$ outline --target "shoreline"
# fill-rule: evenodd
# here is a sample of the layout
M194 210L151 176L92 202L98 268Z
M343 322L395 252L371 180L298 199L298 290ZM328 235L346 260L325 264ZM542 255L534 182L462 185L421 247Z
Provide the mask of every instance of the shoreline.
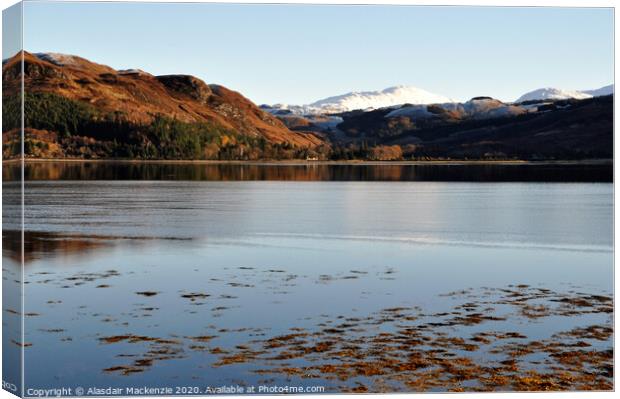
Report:
M432 166L436 165L449 166L491 165L510 166L526 166L531 165L540 166L549 165L572 166L588 166L613 165L613 159L567 160L554 160L538 161L516 160L443 160L419 161L371 161L359 160L335 161L278 160L258 160L254 161L232 160L144 160L122 159L80 159L76 158L50 159L46 158L36 159L16 159L2 160L2 164L11 164L23 162L28 164L45 163L98 163L121 164L182 164L209 165L242 165L265 166L339 166Z

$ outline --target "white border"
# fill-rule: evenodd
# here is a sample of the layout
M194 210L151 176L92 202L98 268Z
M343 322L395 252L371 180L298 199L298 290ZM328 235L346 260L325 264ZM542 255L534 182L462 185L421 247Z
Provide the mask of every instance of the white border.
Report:
M539 0L535 1L527 0L445 0L441 1L425 0L418 1L412 0L365 1L361 0L307 0L271 1L249 0L234 1L230 0L211 1L155 0L131 0L135 2L203 3L284 4L340 4L344 5L365 4L400 5L469 6L559 7L605 7L614 8L614 21L616 12L614 0ZM611 398L617 396L613 393L593 392L581 392L577 393L565 392L551 393L470 393L448 394L440 393L434 394L426 393L434 398L445 398L464 395L469 398L477 397L490 399L505 398L513 399L530 398L546 398L551 397L560 399L569 398ZM618 216L618 210L615 206L617 199L614 189L614 249L618 246L619 236L618 232L620 228L615 222ZM304 395L303 398L316 399L331 399L343 397L340 395L322 394L320 395ZM614 341L614 375L617 375L618 355L618 349ZM620 144L616 137L616 127L614 123L614 155L619 153ZM2 10L18 2L14 0L0 0ZM15 398L12 394L0 389L0 399ZM618 42L618 31L614 29L614 61L617 53L615 49ZM391 396L414 398L421 394L389 394ZM387 398L388 394L382 395L370 394L363 396L371 398ZM102 2L95 0L61 0L67 2ZM614 157L614 177L620 168ZM614 122L618 109L618 102L614 102ZM618 286L618 274L614 272L614 287ZM618 69L618 63L614 62L614 83L616 73ZM248 396L225 396L232 398L248 398ZM260 396L264 398L281 398L281 396ZM119 2L122 0L108 0L105 2ZM615 317L615 328L617 332L617 321ZM160 397L142 397L155 399ZM25 0L29 1L45 1L43 0ZM0 41L1 39L1 26L0 28ZM615 250L614 252L614 265L615 263Z

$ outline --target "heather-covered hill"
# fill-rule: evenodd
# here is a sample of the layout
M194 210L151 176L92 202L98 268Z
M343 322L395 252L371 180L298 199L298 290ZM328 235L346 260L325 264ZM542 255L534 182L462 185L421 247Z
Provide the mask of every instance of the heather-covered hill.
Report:
M32 146L38 146L35 156L45 156L45 147L59 147L70 157L211 158L262 158L267 150L267 156L296 157L314 149L324 142L314 134L291 131L277 118L263 111L239 93L217 85L208 85L199 79L188 75L155 76L140 70L116 70L76 56L49 53L41 54L23 53L24 71L26 127L31 129ZM4 132L19 127L18 97L20 86L21 54L3 62L4 114Z

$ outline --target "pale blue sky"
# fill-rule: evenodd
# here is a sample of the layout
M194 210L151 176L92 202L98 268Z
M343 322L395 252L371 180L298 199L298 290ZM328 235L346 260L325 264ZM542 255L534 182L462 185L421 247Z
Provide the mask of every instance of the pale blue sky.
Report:
M571 89L591 89L613 83L613 13L611 9L438 7L388 6L235 5L231 4L81 3L29 2L24 7L24 46L27 51L38 52L48 51L75 54L118 69L139 68L154 74L186 73L237 90L257 103L308 103L324 97L360 90L376 90L399 84L412 85L460 100L481 95L487 95L509 101L532 89L549 86Z

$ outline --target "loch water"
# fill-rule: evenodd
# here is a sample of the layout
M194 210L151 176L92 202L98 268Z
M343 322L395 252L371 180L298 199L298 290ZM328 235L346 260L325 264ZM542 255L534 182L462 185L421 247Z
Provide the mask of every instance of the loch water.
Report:
M24 338L6 331L3 344L23 347L26 388L92 386L105 387L148 386L197 387L228 385L321 385L330 393L362 387L371 391L417 391L405 373L332 373L325 365L347 365L343 344L348 338L357 342L357 362L371 362L376 354L364 350L376 337L408 327L428 331L433 321L446 320L446 313L467 315L467 303L484 315L498 314L497 320L444 323L428 343L439 343L441 337L465 339L489 331L519 332L526 341L545 341L580 328L612 325L610 311L566 311L553 306L570 304L573 296L597 295L613 298L613 189L610 166L522 165L254 165L37 163L26 167L24 189L24 268L20 270L21 182L10 180L22 172L4 164L3 261L5 284L24 281ZM498 353L481 347L476 351L461 350L447 356L471 356L482 364L493 362ZM547 370L553 357L518 359L523 370ZM467 390L482 383L466 379L419 387L439 391L456 386ZM602 351L612 348L612 338L587 340L590 347ZM530 309L510 300L518 291L535 301ZM5 300L4 320L19 320L20 312ZM392 359L408 357L414 349L399 348ZM550 312L530 318L535 306L545 306ZM391 309L399 309L397 317L378 317ZM288 356L273 352L286 347Z

